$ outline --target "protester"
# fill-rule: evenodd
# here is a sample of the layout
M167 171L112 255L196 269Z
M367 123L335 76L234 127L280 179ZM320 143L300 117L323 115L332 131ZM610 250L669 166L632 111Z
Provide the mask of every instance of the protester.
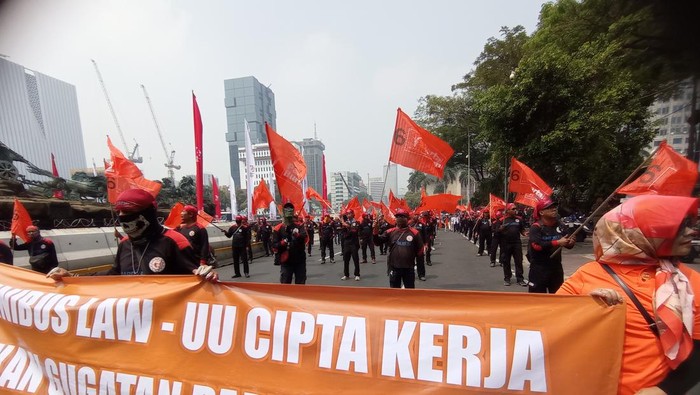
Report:
M382 233L379 233L379 238L388 245L387 267L389 274L389 283L391 288L401 288L402 283L405 288L415 288L415 279L414 264L420 267L424 258L424 245L420 233L416 228L408 227L408 213L404 210L400 208L395 212L396 222L396 227L391 228ZM378 223L375 227L375 231L380 232Z
M247 263L252 264L253 262L252 244L253 234L253 230L249 224L247 216L241 216L242 220L242 225L245 231L244 233L246 238L245 243L245 253L247 257ZM248 277L250 276L245 276Z
M160 225L157 219L155 199L150 193L140 189L130 189L121 193L118 197L114 207L117 212L121 225L127 236L119 243L114 263L105 275L137 275L160 274L194 274L204 279L214 282L218 281L218 274L208 265L200 266L193 250L186 238L175 230L167 229ZM67 270L57 267L46 275L57 281L64 277L71 275Z
M210 257L209 237L206 228L200 225L197 221L197 208L191 205L186 205L181 214L182 223L175 229L186 238L192 247L200 265L207 265Z
M378 219L379 229L379 234L385 233L388 229L392 227L384 218L381 214ZM388 243L382 239L378 237L378 243L377 243L379 247L380 255L387 255L388 249Z
M280 283L285 284L291 284L293 278L295 284L305 284L306 280L306 260L305 247L308 236L303 223L296 223L294 213L294 205L291 203L286 203L283 207L283 222L279 224L273 229L272 238L272 247L280 264Z
M270 256L271 248L270 244L272 232L272 226L267 223L266 218L259 218L258 233L259 238L262 243L266 258Z
M314 241L315 229L319 227L313 220L310 216L306 216L304 224L305 229L308 237L307 246L307 252L309 256L311 255L313 244L314 246Z
M369 248L370 252L370 256L373 264L377 263L376 262L376 258L374 245L373 238L373 221L372 216L368 213L362 213L362 220L359 225L359 229L360 247L362 251L362 258L361 263L367 263L367 249Z
M501 212L497 212L491 220L491 239L490 246L488 250L488 254L490 259L490 267L495 267L497 262L500 262L500 258L497 258L499 253L503 251L502 240L501 234L499 231L503 221L503 216ZM501 261L501 267L503 264Z
M241 261L243 262L244 274L247 279L249 276L249 268L248 255L246 251L249 240L249 228L243 224L244 217L240 215L235 217L235 222L225 233L226 237L231 239L233 264L234 266L234 274L232 278L241 278L240 265Z
M45 238L41 236L39 228L33 225L29 225L26 229L27 234L29 238L29 242L18 245L15 235L10 239L10 247L17 251L24 250L28 251L29 255L29 262L32 270L46 274L58 266L58 259L54 243L49 238Z
M359 250L359 224L354 218L354 210L348 209L340 221L342 226L341 231L341 243L344 266L344 274L341 280L347 280L349 277L349 264L351 257L354 264L354 271L355 281L360 281Z
M492 238L492 225L491 221L489 217L489 211L485 209L482 213L481 218L477 220L475 227L476 229L474 233L478 235L479 245L478 249L477 256L482 256L485 251L489 252L491 248Z
M335 226L331 219L330 215L326 214L323 219L319 226L319 233L321 256L322 260L322 264L326 264L326 249L330 250L329 251L330 262L334 264L334 249L333 240L335 232Z
M696 198L669 196L642 195L628 200L607 213L598 221L593 237L593 243L596 260L583 265L562 285L556 294L586 294L599 297L610 305L626 302L625 335L619 384L619 394L684 394L700 380L700 284L700 274L680 262L679 258L689 252L695 231L691 227L697 216L698 202ZM629 294L624 291L620 283L626 284ZM638 308L630 296L637 298Z
M530 226L527 257L530 264L528 279L528 293L555 293L563 283L564 277L562 262L562 254L559 252L552 257L553 253L560 247L571 249L575 244L574 238L566 237L558 217L558 203L548 198L537 203L535 212L537 220Z
M8 264L9 265L13 265L13 257L12 248L11 248L5 243L1 240L0 241L0 263Z
M420 235L423 242L423 256L425 257L416 263L416 269L419 280L426 281L426 266L427 260L430 255L430 245L428 241L430 234L429 227L431 226L429 222L429 212L427 216L425 211L420 217L416 216L412 225L411 228L417 231Z
M506 208L505 215L498 230L501 246L500 262L503 267L504 279L504 285L509 286L511 283L512 274L511 263L511 256L513 259L513 264L515 268L515 272L517 284L521 286L528 286L528 283L524 281L524 275L522 245L521 236L526 236L526 231L525 224L521 217L517 216L515 204L509 203Z

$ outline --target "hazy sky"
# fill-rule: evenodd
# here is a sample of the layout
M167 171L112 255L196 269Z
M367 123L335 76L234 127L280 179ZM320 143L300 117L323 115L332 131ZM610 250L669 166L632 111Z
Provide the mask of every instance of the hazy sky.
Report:
M145 84L166 140L177 151L175 160L183 169L176 172L176 179L194 172L193 129L191 91L196 93L204 122L204 169L228 185L229 173L223 79L252 75L275 92L278 133L291 141L313 136L315 122L319 137L326 144L327 171L349 170L359 172L362 178L380 176L382 167L387 163L397 106L412 116L422 95L451 95L450 87L467 73L489 37L497 36L501 26L523 25L529 34L535 29L542 0L320 1L285 1L43 0L0 0L0 54L7 55L9 60L76 86L88 164L108 156L105 135L109 133L117 147L123 148L90 59L96 59L129 146L137 139L144 162L141 166L147 178L159 179L166 176L165 158L140 85ZM400 167L400 188L410 170Z

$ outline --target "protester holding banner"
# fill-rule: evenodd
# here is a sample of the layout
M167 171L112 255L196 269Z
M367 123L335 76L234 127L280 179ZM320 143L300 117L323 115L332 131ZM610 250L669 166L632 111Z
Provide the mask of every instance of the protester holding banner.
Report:
M249 277L249 270L248 255L246 251L249 238L248 231L249 233L248 227L243 224L244 216L238 215L235 219L235 224L231 225L229 229L225 233L226 237L231 238L233 265L234 263L234 274L232 278L241 278L240 265L242 259L244 269L244 273L246 277Z
M198 259L200 265L207 265L210 256L209 237L206 228L197 222L197 207L190 205L186 205L181 213L182 223L175 229L188 240L194 251L195 255Z
M355 281L360 281L359 250L359 224L354 218L354 212L352 209L348 209L340 220L341 226L340 234L342 251L344 266L344 274L341 280L347 280L349 277L349 264L351 257L354 264L354 271Z
M498 229L501 246L500 262L503 267L504 277L504 285L510 285L512 274L511 265L510 261L512 256L515 270L517 284L521 286L529 285L524 280L523 258L521 237L526 234L525 224L521 217L517 216L515 204L509 203L506 208L505 215Z
M424 256L424 244L419 230L412 227L408 227L408 213L404 210L400 208L395 211L396 223L396 227L391 228L379 234L379 238L388 246L387 268L389 273L389 282L391 288L401 288L403 283L404 288L415 288L415 278L414 265L424 268L423 262ZM379 233L379 225L376 224L374 230ZM425 277L421 278L424 282Z
M26 250L29 254L29 262L32 270L45 274L50 272L54 268L58 267L58 259L54 243L49 238L45 238L41 236L39 228L32 224L25 229L30 241L20 245L17 244L16 237L13 236L10 242L10 246L15 250Z
M9 265L13 265L13 256L12 249L6 244L1 240L0 241L0 263L8 264Z
M566 237L558 217L557 202L547 198L538 202L534 213L537 220L530 226L527 257L530 264L528 279L528 293L555 293L564 281L564 276L561 253L551 254L561 246L571 250L575 244L575 238Z
M689 253L695 232L691 227L697 217L698 199L689 197L645 195L631 198L607 213L599 221L592 236L596 260L581 267L562 285L556 294L587 294L599 297L611 305L625 302L627 314L619 393L631 395L645 388L648 393L684 394L700 380L700 274L680 262L679 258Z
M305 246L308 237L303 223L296 223L294 212L294 205L288 202L283 207L283 222L279 224L273 229L272 240L272 247L281 266L280 271L280 283L285 284L291 284L293 278L295 284L305 284L306 278L306 261Z

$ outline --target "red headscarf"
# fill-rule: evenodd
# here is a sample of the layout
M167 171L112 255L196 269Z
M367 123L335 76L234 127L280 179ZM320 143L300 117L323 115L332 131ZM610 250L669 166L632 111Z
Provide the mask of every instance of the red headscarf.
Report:
M694 198L675 196L641 195L628 200L604 215L597 223L593 238L595 256L598 262L609 264L653 265L658 266L655 278L654 311L655 320L659 323L660 341L669 364L674 369L689 356L692 349L693 317L693 291L688 279L673 263L678 257L672 257L672 246L686 216L697 217L698 200Z

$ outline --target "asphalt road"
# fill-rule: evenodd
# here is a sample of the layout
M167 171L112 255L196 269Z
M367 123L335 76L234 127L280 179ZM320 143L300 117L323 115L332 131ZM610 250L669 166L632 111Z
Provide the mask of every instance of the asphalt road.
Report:
M458 233L439 231L432 256L433 265L426 267L426 281L416 280L416 288L425 289L475 290L482 291L515 292L527 292L527 288L516 285L503 286L503 272L500 266L490 267L488 256L477 256L477 246L468 241ZM361 280L355 282L352 278L346 281L341 281L343 270L342 258L339 253L339 245L335 246L336 252L335 263L321 264L319 246L317 242L313 247L311 255L307 257L307 284L359 287L389 287L386 272L386 256L380 255L377 247L376 252L377 264L368 263L360 264ZM234 272L230 260L218 269L222 281L279 283L279 266L274 266L272 257L255 258L250 268L250 278L230 279ZM572 250L563 250L563 266L567 276L573 273L579 266L593 259L591 241L587 240L578 244ZM524 258L524 272L527 279L528 267L527 259ZM349 271L352 275L353 266L351 261ZM694 263L693 267L697 270L699 265Z

